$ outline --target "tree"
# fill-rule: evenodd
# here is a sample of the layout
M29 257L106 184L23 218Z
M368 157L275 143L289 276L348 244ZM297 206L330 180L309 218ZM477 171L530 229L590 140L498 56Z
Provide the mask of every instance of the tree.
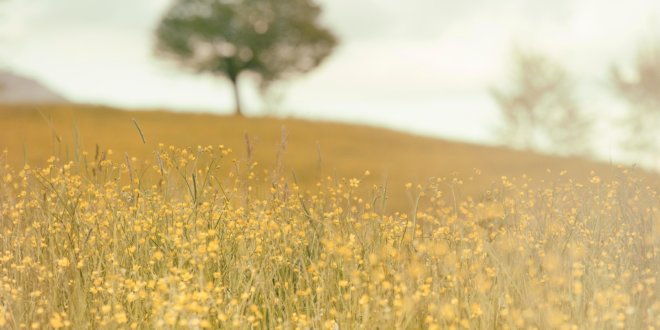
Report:
M238 115L242 114L241 102L238 82L243 73L250 72L260 80L261 91L265 91L272 82L306 73L321 64L333 50L337 43L336 37L327 29L319 25L318 20L322 9L311 0L177 0L165 14L156 30L156 54L179 63L182 67L201 73L209 73L227 78L232 84L235 101L235 110Z
M571 79L566 71L558 64L537 53L516 50L514 53L512 77L509 90L505 91L500 89L492 88L490 92L502 113L505 125L500 134L503 141L513 146L525 149L538 149L546 151L553 151L569 155L576 155L588 153L590 149L589 138L591 127L590 121L583 113L580 108L575 95Z
M624 75L622 70L617 67L613 67L611 78L615 92L629 104L629 110L623 123L625 128L628 132L627 136L623 143L623 148L637 156L660 154L660 134L658 130L660 126L660 42L639 48L631 75Z

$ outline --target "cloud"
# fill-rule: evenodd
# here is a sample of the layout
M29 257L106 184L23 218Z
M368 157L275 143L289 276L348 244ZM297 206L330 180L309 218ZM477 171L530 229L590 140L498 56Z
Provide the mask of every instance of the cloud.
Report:
M151 28L168 2L164 0L114 0L110 1L104 0L31 0L29 1L17 1L12 15L17 20L21 20L27 28L24 33L34 36L51 31L64 32L70 30L82 29L93 30L97 28L104 29L111 28L119 32L124 31L142 32Z
M395 21L392 20L386 6L379 0L325 0L320 2L323 9L322 19L326 25L330 27L333 31L341 37L344 42L358 41L379 39L387 36L395 28Z

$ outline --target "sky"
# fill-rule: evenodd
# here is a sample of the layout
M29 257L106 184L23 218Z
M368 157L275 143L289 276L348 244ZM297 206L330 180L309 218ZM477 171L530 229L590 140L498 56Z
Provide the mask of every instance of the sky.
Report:
M660 1L654 0L470 0L323 0L323 23L340 37L341 45L321 67L307 75L280 85L269 99L262 101L249 81L242 81L247 113L355 122L388 127L415 133L484 144L497 144L494 133L500 123L499 112L488 91L492 87L506 86L512 48L517 46L542 52L565 65L586 88L581 91L587 111L615 118L622 113L622 105L607 95L607 76L612 65L630 63L640 42L659 35L660 27ZM132 108L164 108L183 111L231 112L233 102L228 82L205 76L196 76L182 71L173 64L154 58L152 32L171 0L6 0L0 7L0 65L37 79L74 101ZM618 157L615 133L609 125L602 125L599 146L600 158Z

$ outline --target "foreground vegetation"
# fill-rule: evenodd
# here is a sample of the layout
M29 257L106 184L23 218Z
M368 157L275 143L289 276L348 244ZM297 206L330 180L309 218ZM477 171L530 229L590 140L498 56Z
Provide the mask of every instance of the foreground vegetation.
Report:
M553 179L540 183L528 177L502 178L477 198L457 198L464 183L460 178L432 179L420 185L408 184L404 187L410 212L386 213L389 187L367 184L370 172L351 178L324 177L311 187L300 188L281 166L263 167L247 157L238 158L225 146L181 148L160 146L149 159L137 159L125 154L114 162L112 152L81 153L78 162L50 158L44 166L13 169L4 153L0 174L0 327L21 328L368 328L542 328L635 329L660 327L660 305L656 293L659 261L660 217L658 189L623 169L600 176L594 173L583 185L558 172Z

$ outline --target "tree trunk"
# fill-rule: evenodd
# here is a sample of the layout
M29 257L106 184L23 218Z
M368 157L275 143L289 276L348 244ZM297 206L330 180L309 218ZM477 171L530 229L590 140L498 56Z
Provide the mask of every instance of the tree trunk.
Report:
M234 95L235 105L235 114L240 117L242 117L243 116L240 96L238 82L238 77L234 77L230 79L231 81Z

